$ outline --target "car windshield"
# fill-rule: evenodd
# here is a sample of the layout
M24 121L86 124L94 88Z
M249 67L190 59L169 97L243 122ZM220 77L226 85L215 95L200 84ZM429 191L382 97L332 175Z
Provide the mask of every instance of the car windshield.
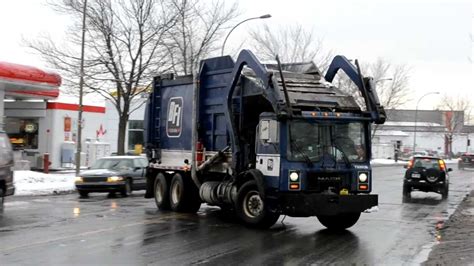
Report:
M433 169L440 170L439 160L435 158L414 158L413 166L414 168L418 168Z
M91 167L91 169L104 169L121 170L125 170L129 169L133 167L132 161L131 159L115 158L104 158L97 160Z
M341 124L324 124L310 123L306 121L294 121L290 123L290 139L289 160L303 160L320 161L324 155L329 155L337 161L362 162L366 160L365 135L365 129L362 123L356 122Z

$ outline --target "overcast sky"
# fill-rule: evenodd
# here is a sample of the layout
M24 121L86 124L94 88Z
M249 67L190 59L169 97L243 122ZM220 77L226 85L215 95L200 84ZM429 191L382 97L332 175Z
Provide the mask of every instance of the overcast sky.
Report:
M230 46L248 37L248 29L263 23L269 23L281 25L296 23L300 23L309 28L313 28L316 35L324 40L324 47L352 59L358 58L361 62L374 60L378 57L383 57L395 64L406 64L411 68L410 81L414 101L407 103L406 108L415 107L413 102L426 92L435 91L446 93L462 94L474 100L474 71L469 59L473 57L473 46L470 36L473 32L474 6L470 0L459 1L419 0L383 1L379 0L361 1L351 0L343 1L329 0L321 1L307 0L276 1L268 0L240 0L239 5L243 12L241 19L268 13L272 15L271 19L249 22L241 26L233 33L228 42ZM22 45L22 38L34 38L41 34L49 34L59 40L65 38L64 31L69 22L67 17L59 16L41 1L37 0L0 1L0 61L5 61L42 67L46 67L45 62ZM420 106L424 108L432 108L441 100L442 96L432 95L424 99Z

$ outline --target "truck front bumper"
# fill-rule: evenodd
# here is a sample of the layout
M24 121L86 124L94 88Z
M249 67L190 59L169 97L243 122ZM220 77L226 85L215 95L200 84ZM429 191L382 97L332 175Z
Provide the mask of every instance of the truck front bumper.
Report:
M339 195L317 194L298 194L288 193L280 196L278 200L278 211L286 215L296 217L304 217L322 215L335 215L345 213L359 213L378 205L378 195Z

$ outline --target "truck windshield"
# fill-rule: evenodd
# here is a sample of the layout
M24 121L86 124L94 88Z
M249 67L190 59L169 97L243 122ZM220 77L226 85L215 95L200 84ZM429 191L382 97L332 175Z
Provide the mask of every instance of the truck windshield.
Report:
M320 161L324 156L328 156L337 161L361 162L366 160L365 129L364 125L359 122L354 122L342 124L324 124L310 123L306 121L294 121L290 123L290 138L289 159L296 161L310 160L314 162Z

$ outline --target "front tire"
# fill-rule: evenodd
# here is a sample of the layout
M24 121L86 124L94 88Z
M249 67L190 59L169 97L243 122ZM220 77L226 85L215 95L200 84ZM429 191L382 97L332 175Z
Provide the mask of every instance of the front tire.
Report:
M270 227L275 224L278 219L280 215L277 213L270 212L265 205L264 200L261 198L256 181L251 180L242 185L238 192L236 206L236 212L238 217L249 227L265 229Z
M80 190L78 190L78 192L81 198L87 198L89 194L89 192Z
M125 180L125 184L124 187L121 192L121 195L124 197L128 197L132 192L132 183L130 178L128 178Z
M170 190L165 176L161 173L159 173L156 178L154 186L154 196L156 205L158 209L163 210L170 210L169 191Z
M321 224L323 225L330 230L337 231L345 230L346 229L354 225L358 220L360 216L360 213L343 213L345 214L331 215L318 215L317 217Z

